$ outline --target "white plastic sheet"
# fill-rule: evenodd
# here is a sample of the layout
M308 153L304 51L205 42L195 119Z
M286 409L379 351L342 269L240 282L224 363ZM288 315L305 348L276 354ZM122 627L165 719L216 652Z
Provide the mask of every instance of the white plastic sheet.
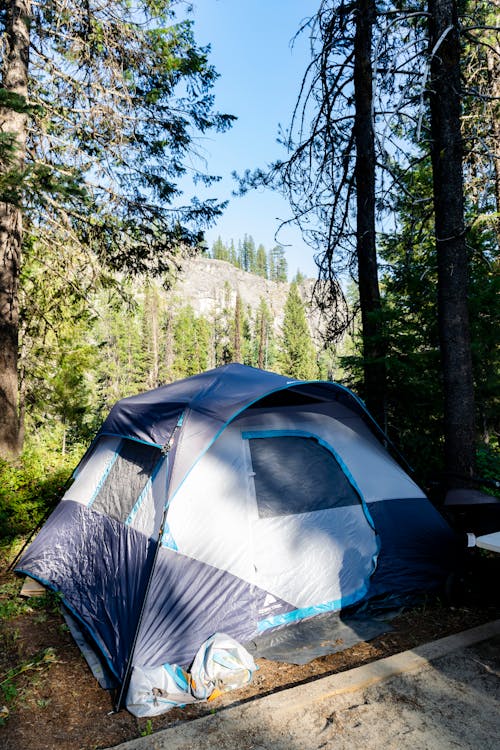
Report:
M198 701L214 699L224 692L241 687L251 681L253 673L257 667L251 655L239 643L229 636L222 633L216 633L200 647L194 659L191 669L187 671L176 665L167 664L152 668L134 667L127 697L127 709L134 715L140 717L159 715L177 706L181 706Z

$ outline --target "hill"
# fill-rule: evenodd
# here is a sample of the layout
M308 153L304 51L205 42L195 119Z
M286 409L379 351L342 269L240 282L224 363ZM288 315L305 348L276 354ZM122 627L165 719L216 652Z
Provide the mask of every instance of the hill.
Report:
M220 314L228 308L234 309L238 293L244 307L254 313L258 310L261 300L265 302L271 314L273 327L275 334L280 330L283 322L285 304L290 288L290 283L273 281L243 270L226 261L206 258L192 258L185 262L172 289L169 293L179 304L190 304L196 314L209 318L215 314ZM312 300L314 284L314 279L305 279L298 285L301 297L304 303L311 334L314 340L319 343L321 328L321 320L319 310Z

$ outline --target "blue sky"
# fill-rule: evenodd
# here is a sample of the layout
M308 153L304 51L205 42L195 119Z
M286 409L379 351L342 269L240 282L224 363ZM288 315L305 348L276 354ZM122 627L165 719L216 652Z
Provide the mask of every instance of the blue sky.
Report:
M284 156L285 152L276 141L280 124L286 128L289 123L309 54L307 34L302 34L292 47L292 41L303 20L313 14L318 8L319 0L193 0L194 31L197 44L211 44L210 60L220 75L214 90L217 110L235 114L239 118L228 133L211 135L201 141L202 153L207 162L207 171L223 178L215 188L216 197L230 200L230 204L216 226L205 234L209 245L220 235L224 241L242 239L245 233L252 235L255 241L269 249L276 243L275 236L280 220L291 216L287 202L276 193L267 190L255 191L242 198L230 197L235 184L231 177L233 169L241 174L248 168L264 167L274 160ZM277 238L285 245L289 266L289 277L293 276L298 268L308 275L314 276L316 272L311 250L304 244L297 230L287 230Z

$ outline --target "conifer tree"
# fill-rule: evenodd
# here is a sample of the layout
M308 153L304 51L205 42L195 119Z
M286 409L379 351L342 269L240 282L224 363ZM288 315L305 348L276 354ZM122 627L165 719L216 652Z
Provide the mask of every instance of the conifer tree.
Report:
M256 254L255 271L256 274L264 278L268 278L267 259L267 254L265 248L262 244L259 244Z
M283 246L279 245L275 245L269 252L269 276L270 280L280 282L286 282L288 278L288 266Z
M143 374L142 378L146 388L151 389L158 387L160 384L160 323L159 319L160 305L160 299L157 288L150 283L146 283L144 287L144 297L142 313L142 349L143 355L141 364L143 369Z
M245 271L253 273L255 271L256 259L256 254L255 243L252 236L245 233L242 245L242 262L241 266Z
M179 310L175 319L173 328L174 340L174 354L173 373L174 379L189 377L207 369L209 357L210 329L207 321L196 316L191 305L186 305Z
M219 236L213 245L212 250L212 258L220 260L228 261L230 260L228 248L225 246L220 236Z
M238 291L236 298L234 320L233 345L232 362L242 363L242 303L240 295Z
M300 379L314 379L317 375L316 353L311 339L303 302L300 296L296 282L292 282L285 306L280 356L279 360L281 372L289 376Z
M78 2L74 0L7 0L0 8L0 303L0 453L16 453L20 447L17 365L19 317L18 297L22 250L51 257L70 245L91 261L94 257L112 269L160 274L177 264L182 249L201 246L202 232L222 210L218 202L193 200L181 204L178 182L186 174L186 160L192 158L195 133L226 129L233 118L214 112L211 89L217 76L207 58L208 50L195 44L190 21L174 21L175 0L119 0ZM189 161L197 176L208 185L214 180L196 167L196 161Z
M236 248L233 240L232 238L229 247L229 261L232 265L237 266L238 266L238 257Z
M273 364L273 340L272 321L271 314L264 298L261 297L256 317L256 340L257 344L256 361L256 365L262 369L270 369Z

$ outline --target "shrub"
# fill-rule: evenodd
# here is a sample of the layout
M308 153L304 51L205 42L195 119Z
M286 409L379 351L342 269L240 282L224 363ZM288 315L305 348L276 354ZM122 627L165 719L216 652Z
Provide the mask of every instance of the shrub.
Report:
M80 450L64 455L45 450L39 446L28 446L16 463L0 459L0 542L10 543L17 537L23 537L30 533L55 506L62 495L65 485L78 461Z

